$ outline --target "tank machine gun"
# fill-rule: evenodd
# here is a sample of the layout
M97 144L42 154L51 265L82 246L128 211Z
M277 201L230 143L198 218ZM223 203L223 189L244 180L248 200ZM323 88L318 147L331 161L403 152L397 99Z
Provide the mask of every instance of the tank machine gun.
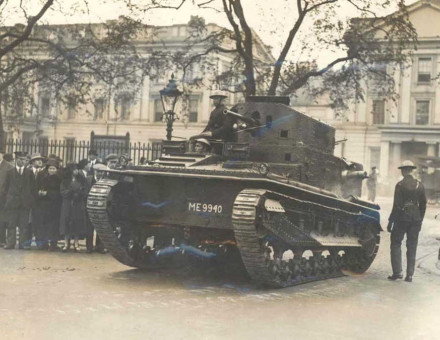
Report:
M271 97L249 97L246 102L224 112L246 125L251 133L237 133L235 142L218 141L222 146L218 153L203 155L188 152L190 143L182 141L164 141L162 156L146 165L108 171L108 176L94 185L88 197L88 210L90 218L106 247L117 260L129 266L144 268L164 268L179 265L182 257L189 254L212 261L234 264L243 263L246 271L257 284L273 287L283 287L340 276L346 270L361 273L368 269L378 251L380 227L379 206L358 199L364 174L362 165L334 156L335 132L333 128L288 107L287 98Z

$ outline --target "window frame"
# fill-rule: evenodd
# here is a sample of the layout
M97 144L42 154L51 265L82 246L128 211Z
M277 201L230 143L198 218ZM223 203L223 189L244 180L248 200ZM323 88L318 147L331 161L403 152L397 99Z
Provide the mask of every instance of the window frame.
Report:
M373 99L372 102L372 107L371 111L372 117L372 125L381 125L385 124L385 111L386 113L385 104L385 99ZM376 109L376 103L381 103L381 106L382 112L379 112L379 114L377 114Z
M417 83L420 84L430 84L432 80L433 66L433 58L431 57L418 57L417 66ZM421 61L424 60L426 61L429 60L430 67L429 68L429 74L427 71L423 72L422 73L420 69ZM429 80L422 80L421 81L420 76L424 76L422 75L429 75Z
M199 120L199 113L200 99L200 95L191 95L188 99L188 122L191 123L197 123ZM196 104L196 111L191 111L191 102L195 102ZM195 120L192 120L191 118L191 114L194 113L195 113Z
M94 105L94 119L96 120L100 120L104 119L105 105L105 99L102 97L98 98L96 98L93 103ZM96 104L99 102L97 101L102 102L102 111L100 112L98 112L98 107L100 107Z
M415 99L414 114L414 119L413 121L415 126L427 126L431 124L431 106L432 100L430 99L421 98L419 99ZM426 124L418 124L417 122L418 114L417 110L418 104L419 103L422 102L426 102L428 103L427 122Z

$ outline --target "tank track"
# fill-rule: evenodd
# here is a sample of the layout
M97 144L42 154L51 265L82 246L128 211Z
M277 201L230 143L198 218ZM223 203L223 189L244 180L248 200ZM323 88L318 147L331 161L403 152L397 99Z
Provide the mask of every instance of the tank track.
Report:
M237 261L240 262L240 258L235 245L221 244L217 245L201 244L198 246L193 246L182 244L178 246L166 245L153 250L146 248L146 239L139 240L133 234L128 221L119 222L115 222L116 219L112 217L110 212L113 205L120 209L117 202L113 202L113 188L118 184L118 180L102 179L91 188L87 202L87 209L89 218L107 250L118 261L128 266L145 269L162 269L195 268L198 264L202 267L210 263L209 256L215 255L217 264L225 262L224 266L230 266ZM189 252L194 253L191 257L184 254ZM237 255L233 256L236 251Z
M245 267L252 280L259 285L275 288L287 287L305 283L343 276L345 270L361 273L368 269L378 251L379 239L378 230L374 224L378 222L370 217L360 214L353 214L335 209L331 212L333 216L338 213L349 218L365 222L365 227L358 230L357 239L358 243L348 247L344 245L347 239L353 240L354 236L350 239L347 235L350 231L333 230L332 245L322 245L314 236L313 226L304 225L304 221L297 224L293 223L286 215L280 201L286 206L286 202L295 207L296 211L307 216L321 213L326 210L331 211L332 209L315 203L296 200L267 190L245 189L236 198L233 209L232 219L236 241ZM311 250L314 254L308 258L302 257L304 250ZM272 203L271 207L264 206L267 200ZM329 255L322 255L326 250ZM340 239L340 246L336 243Z
M112 256L120 262L128 266L139 268L154 269L175 268L177 265L175 260L175 256L167 256L165 260L161 260L156 257L154 252L147 254L135 241L123 234L123 230L131 229L121 223L115 224L109 213L109 209L112 203L112 189L118 184L118 180L102 179L91 188L87 201L87 209L89 218L104 245Z

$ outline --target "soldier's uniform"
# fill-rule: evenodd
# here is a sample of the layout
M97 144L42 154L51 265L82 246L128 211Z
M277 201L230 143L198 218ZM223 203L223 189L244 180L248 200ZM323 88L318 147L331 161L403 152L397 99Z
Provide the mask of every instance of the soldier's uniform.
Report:
M227 141L233 141L233 119L229 115L225 115L224 111L227 107L223 105L219 105L211 112L210 117L208 123L203 132L211 131L212 135L211 139L221 139Z
M391 235L391 259L393 274L389 279L401 278L402 269L401 250L401 243L406 233L407 240L406 242L407 252L407 281L411 281L414 274L418 237L426 209L426 200L425 191L422 183L414 178L411 174L407 174L395 187L394 200L393 208L388 221L393 224ZM405 168L405 162L403 166L398 168ZM416 168L411 166L406 166L410 168Z

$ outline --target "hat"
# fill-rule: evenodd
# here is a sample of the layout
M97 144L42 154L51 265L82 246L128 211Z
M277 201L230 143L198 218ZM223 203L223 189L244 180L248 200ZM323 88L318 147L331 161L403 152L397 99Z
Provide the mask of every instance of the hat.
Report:
M16 158L19 157L25 157L27 156L27 152L23 151L15 151L14 153Z
M124 158L128 161L132 160L131 156L127 153L124 153L120 158L124 157L122 158Z
M211 95L210 96L211 100L212 99L220 98L223 99L228 97L225 92L221 91L213 91Z
M408 168L415 169L417 168L412 161L408 160L406 160L402 163L403 164L399 166L398 169Z
M197 142L204 144L209 147L211 146L210 142L207 139L203 138L199 138L194 141Z
M105 161L116 159L118 159L119 158L117 154L113 153L110 154L105 157Z
M47 167L53 166L57 168L59 168L60 165L57 159L51 158L49 158L46 164Z
M93 155L97 156L98 154L96 150L94 149L90 149L88 153L89 155Z
M376 166L372 166L371 169L376 169L377 167Z
M33 155L32 153L31 160L32 161L39 159L43 160L45 158L43 157L42 157L40 153L34 153Z
M80 160L77 166L78 169L80 170L84 169L87 164L88 164L88 160L87 159L84 159Z

